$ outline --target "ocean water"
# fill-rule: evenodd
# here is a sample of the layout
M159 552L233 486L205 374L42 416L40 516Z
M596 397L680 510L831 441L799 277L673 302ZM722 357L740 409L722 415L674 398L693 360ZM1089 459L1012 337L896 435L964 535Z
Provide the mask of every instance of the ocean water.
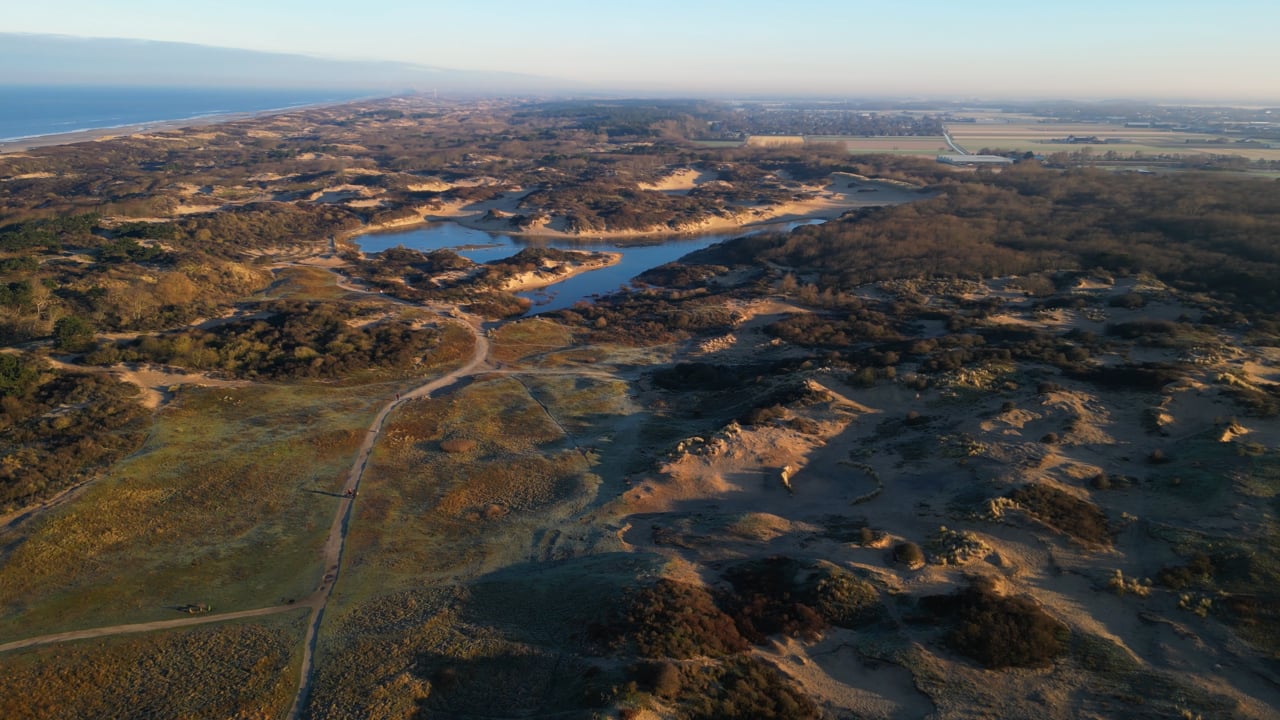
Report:
M230 113L255 112L356 99L369 95L368 91L338 90L290 90L268 89L97 87L55 86L0 86L0 141L46 135L164 121L181 120Z

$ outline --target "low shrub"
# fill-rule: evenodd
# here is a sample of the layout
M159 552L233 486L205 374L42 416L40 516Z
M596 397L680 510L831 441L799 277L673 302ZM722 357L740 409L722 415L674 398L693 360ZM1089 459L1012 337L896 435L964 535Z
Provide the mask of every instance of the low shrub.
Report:
M753 658L741 658L701 673L701 684L690 686L679 698L680 704L687 708L689 720L803 720L822 717L821 711L811 699L797 690L785 676L770 665Z
M721 596L721 605L734 620L743 636L755 644L763 643L768 635L782 634L815 641L830 624L848 628L861 627L880 618L879 594L873 586L838 567L827 562L808 563L785 557L776 557L743 563L728 570L725 574L734 591Z
M1011 667L1044 667L1065 651L1070 634L1066 626L1046 613L1029 598L1000 596L989 582L978 580L969 587L949 595L926 597L921 604L950 625L944 640L951 649L992 669Z
M1012 491L1008 497L1016 502L1031 515L1048 525L1079 540L1100 545L1110 545L1111 534L1105 514L1094 505L1055 488L1045 485L1025 485Z
M717 657L745 651L749 646L732 619L721 610L708 590L699 586L662 579L653 585L631 593L621 619L604 629L606 635L611 635L615 646L633 642L636 651L641 657L679 659L708 656Z
M1160 585L1175 590L1180 590L1212 581L1214 573L1214 567L1210 558L1202 553L1197 553L1184 565L1169 566L1162 569L1157 573L1156 580Z
M904 542L895 546L893 550L893 557L895 561L911 568L922 566L926 560L922 549L918 544L910 542Z

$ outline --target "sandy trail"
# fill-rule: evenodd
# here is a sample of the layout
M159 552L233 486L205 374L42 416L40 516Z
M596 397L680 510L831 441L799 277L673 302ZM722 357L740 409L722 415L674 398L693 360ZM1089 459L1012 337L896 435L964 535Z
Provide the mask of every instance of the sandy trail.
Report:
M225 613L193 616L188 618L132 624L101 627L60 633L19 640L0 645L0 653L34 646L118 635L170 629L271 615L311 606L313 596L294 604Z
M473 356L467 364L439 378L400 395L394 400L384 405L372 422L350 470L344 488L344 494L349 491L351 496L342 499L333 521L324 550L324 565L326 571L319 588L308 599L315 609L304 642L304 652L300 675L299 690L288 716L293 719L299 717L310 689L311 670L316 639L328 600L338 579L352 507L371 452L389 414L403 403L413 399L428 397L434 392L480 371L489 353L489 344L485 334L480 331L480 320L457 311L456 314L472 332L475 342Z

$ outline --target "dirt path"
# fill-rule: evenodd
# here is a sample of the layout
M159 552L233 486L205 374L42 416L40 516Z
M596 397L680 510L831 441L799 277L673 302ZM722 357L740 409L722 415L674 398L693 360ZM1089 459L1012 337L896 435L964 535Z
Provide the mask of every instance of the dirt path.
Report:
M299 603L226 613L193 616L188 618L133 624L101 627L60 633L19 640L0 645L0 653L34 646L86 639L177 628L277 614L308 607L312 597Z
M434 392L480 371L486 360L489 350L488 339L480 328L479 319L457 312L454 317L459 317L472 332L475 342L473 356L467 364L437 379L398 396L395 400L384 405L372 422L350 470L344 488L344 494L349 491L352 495L341 500L324 548L325 575L319 588L308 599L315 609L304 640L304 647L298 692L288 715L291 720L300 716L310 689L313 657L317 636L329 598L338 579L352 507L371 452L389 414L403 403L413 399L428 397Z

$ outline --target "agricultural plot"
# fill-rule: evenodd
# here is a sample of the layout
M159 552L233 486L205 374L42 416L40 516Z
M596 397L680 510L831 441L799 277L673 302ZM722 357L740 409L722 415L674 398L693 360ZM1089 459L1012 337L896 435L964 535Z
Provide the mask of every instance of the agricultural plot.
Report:
M951 152L944 138L940 136L891 136L869 137L845 136L815 136L806 136L806 143L833 143L842 144L852 154L886 154L932 156L942 153Z
M968 152L976 153L982 150L1032 152L1043 155L1058 152L1078 152L1087 148L1098 156L1111 151L1125 156L1136 153L1151 155L1183 154L1188 155L1238 155L1249 159L1280 160L1280 147L1266 147L1264 143L1219 142L1217 136L1147 128L1132 128L1117 124L1011 122L987 124L956 124L949 127L953 140ZM1052 142L1070 137L1098 137L1097 143L1078 143ZM1110 139L1116 142L1101 142Z

